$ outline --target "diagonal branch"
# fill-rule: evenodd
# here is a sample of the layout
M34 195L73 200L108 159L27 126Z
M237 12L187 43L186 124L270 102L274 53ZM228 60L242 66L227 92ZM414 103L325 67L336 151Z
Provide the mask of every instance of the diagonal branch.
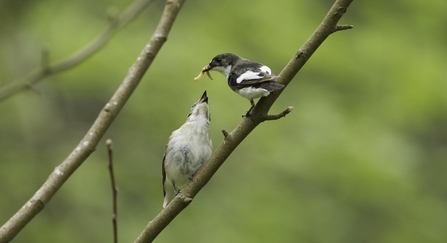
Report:
M98 36L85 46L70 56L53 64L49 64L49 52L47 48L42 49L42 65L22 79L14 82L10 85L1 89L0 90L0 101L1 101L23 90L31 88L37 83L47 77L73 67L90 57L102 48L120 28L127 24L153 2L153 0L137 0L128 7L120 16L112 18L110 25L103 30Z
M80 142L62 163L56 167L44 184L39 189L14 215L0 228L0 242L8 242L14 238L44 207L61 187L64 183L89 156L95 149L99 142L127 101L130 97L166 40L170 30L185 0L168 0L158 25L148 43L144 48L134 64L133 64L120 86L102 110L84 137Z
M263 119L261 118L270 117L266 115L274 102L283 91L278 92L274 92L266 98L262 98L258 103L251 114L252 119L245 119L230 133L223 131L225 138L208 161L204 165L191 181L154 219L150 221L146 227L135 241L135 243L152 242L165 227L184 209L190 204L194 197L207 183L234 150ZM337 23L353 0L336 0L324 19L312 35L296 53L280 74L279 81L285 85L289 84L296 74L316 50L324 41L325 39L337 29ZM275 118L274 115L269 118Z

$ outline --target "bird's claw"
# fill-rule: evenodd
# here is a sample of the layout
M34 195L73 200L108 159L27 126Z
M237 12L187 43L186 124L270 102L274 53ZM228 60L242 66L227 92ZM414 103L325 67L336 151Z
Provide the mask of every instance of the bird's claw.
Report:
M254 121L250 114L253 109L255 105L253 101L251 99L250 101L251 105L252 105L248 111L247 111L245 115L242 115L243 118L249 118L253 121Z
M250 114L250 112L252 110L246 111L248 112L244 115L241 116L244 118L248 118L254 122L254 120Z

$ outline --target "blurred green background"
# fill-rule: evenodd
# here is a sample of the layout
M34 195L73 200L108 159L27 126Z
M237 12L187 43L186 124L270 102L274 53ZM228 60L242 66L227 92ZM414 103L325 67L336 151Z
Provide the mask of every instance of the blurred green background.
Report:
M290 105L296 108L286 118L262 124L238 147L210 182L197 196L192 204L161 233L155 242L353 242L372 243L447 242L447 1L437 0L423 2L402 0L354 1L339 24L353 24L355 29L334 34L325 41L272 107L273 114ZM222 75L214 74L214 82L206 77L196 83L192 80L214 55L224 52L232 52L270 66L275 73L279 72L320 23L334 1L237 1L203 1L186 1L165 44L139 86L106 135L114 141L116 178L119 188L119 238L121 242L132 242L162 207L161 160L169 134L183 123L191 106L206 89L209 93L212 116L211 131L215 149L223 141L221 129L233 130L249 106L249 102L230 91ZM99 112L119 85L150 37L163 9L164 1L156 1L133 22L122 30L96 55L72 69L48 78L36 86L38 93L25 91L0 103L0 223L6 222L34 193L58 164L65 159L82 138ZM19 1L0 1L0 87L4 87L33 70L39 63L42 47L49 47L51 60L58 60L75 52L96 36L108 24L106 10L112 6L123 10L131 1L92 1L23 0ZM66 183L41 213L15 238L12 242L112 242L111 193L105 145L103 141L97 149Z

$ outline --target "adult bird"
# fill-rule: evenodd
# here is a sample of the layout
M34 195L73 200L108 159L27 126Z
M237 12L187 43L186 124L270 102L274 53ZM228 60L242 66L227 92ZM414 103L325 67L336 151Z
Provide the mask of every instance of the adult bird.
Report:
M269 67L263 64L256 62L254 62L231 53L224 53L216 56L212 59L208 65L204 67L199 75L193 80L198 81L206 72L210 79L212 78L208 71L216 71L223 74L226 77L227 83L232 90L250 101L251 106L245 116L249 117L251 111L255 105L253 98L259 98L268 96L271 92L282 89L286 86L277 82L277 76L275 76Z

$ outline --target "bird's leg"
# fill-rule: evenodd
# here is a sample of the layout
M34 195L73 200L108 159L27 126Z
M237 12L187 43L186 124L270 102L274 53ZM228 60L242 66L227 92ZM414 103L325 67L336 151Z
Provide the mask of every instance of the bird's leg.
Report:
M254 107L255 105L255 104L253 100L254 99L250 99L250 102L251 106L249 110L247 111L245 115L242 116L244 117L248 117L249 118L250 117L250 113Z

